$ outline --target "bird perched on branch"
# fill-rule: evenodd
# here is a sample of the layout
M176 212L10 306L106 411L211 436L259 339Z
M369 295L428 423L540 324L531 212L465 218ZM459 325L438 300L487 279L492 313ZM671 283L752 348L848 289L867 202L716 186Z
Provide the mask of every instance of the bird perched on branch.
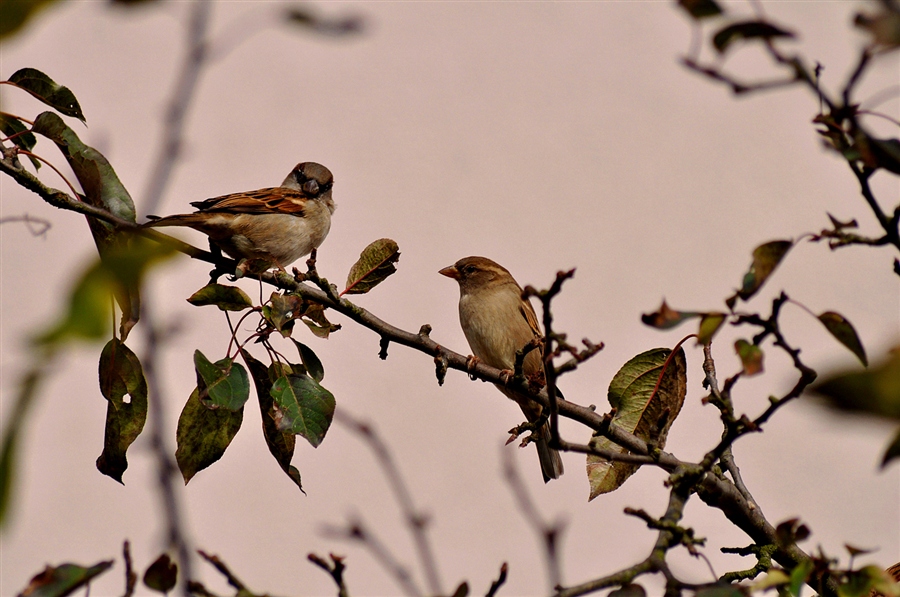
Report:
M536 315L530 302L522 296L522 289L506 269L490 259L475 256L461 259L451 266L441 269L438 273L457 280L460 289L459 312L460 323L474 356L490 366L511 372L515 368L516 352L535 340L540 342L543 337ZM564 471L559 452L549 447L550 433L549 425L545 422L534 434L544 480L557 479ZM495 386L508 397L518 403L529 422L539 420L543 408L521 392L499 385ZM523 373L527 378L543 380L542 350L538 348L528 353L523 362Z
M262 271L273 266L283 270L288 265L319 247L328 234L335 205L332 198L333 175L327 168L315 162L303 162L294 168L280 186L226 195L190 203L198 209L194 213L174 215L150 220L144 227L185 226L207 234L213 245L239 261L237 275Z

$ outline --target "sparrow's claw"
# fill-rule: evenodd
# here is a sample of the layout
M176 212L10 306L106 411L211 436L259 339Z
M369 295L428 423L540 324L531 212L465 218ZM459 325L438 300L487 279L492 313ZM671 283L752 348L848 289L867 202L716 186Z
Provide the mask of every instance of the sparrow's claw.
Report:
M473 355L469 355L466 360L466 369L469 374L473 373L477 365L480 361L480 359Z
M509 381L514 377L514 370L505 369L501 370L500 377L502 382L504 386L509 384Z

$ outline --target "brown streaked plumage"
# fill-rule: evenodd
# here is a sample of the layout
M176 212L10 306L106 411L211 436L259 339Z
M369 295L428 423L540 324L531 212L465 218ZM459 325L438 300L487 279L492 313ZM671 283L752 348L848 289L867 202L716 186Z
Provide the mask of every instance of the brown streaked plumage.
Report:
M534 339L543 337L539 323L531 303L522 297L522 289L507 270L492 260L482 257L466 257L438 272L456 280L460 289L459 312L460 323L474 356L492 367L507 370L514 370L516 352ZM563 465L558 451L549 447L550 431L546 423L536 434L536 444L545 483L563 474ZM543 408L528 397L509 388L497 385L501 392L518 403L529 422L537 421ZM523 361L523 373L530 378L543 377L541 350L531 350Z
M313 162L305 162L297 165L280 186L221 196L191 203L199 211L155 219L145 224L146 227L181 226L189 227L208 235L212 242L233 258L240 260L255 260L266 268L275 266L281 269L320 246L329 232L335 205L332 198L333 175L326 167ZM239 265L240 274L246 271Z

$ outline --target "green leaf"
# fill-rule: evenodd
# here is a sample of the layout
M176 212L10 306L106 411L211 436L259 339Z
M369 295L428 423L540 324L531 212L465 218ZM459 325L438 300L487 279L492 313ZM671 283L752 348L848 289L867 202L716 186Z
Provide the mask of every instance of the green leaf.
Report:
M311 348L295 340L293 340L300 354L301 359L305 369L312 378L317 382L321 382L324 377L324 368L320 360Z
M224 358L212 364L199 350L195 350L194 357L194 362L199 392L199 397L204 406L213 409L224 408L231 411L241 410L249 397L249 381L246 370L238 363L234 363L231 358Z
M869 365L864 349L858 336L852 325L841 315L835 312L829 311L818 315L818 318L826 328L837 340L851 351L861 362L865 366Z
M810 390L824 397L831 406L844 410L863 412L894 419L900 419L900 349L894 349L886 362L864 371L857 371L833 375L814 385Z
M301 309L302 303L302 299L298 296L286 293L282 294L277 292L273 292L268 303L262 307L262 311L263 317L284 337L290 337L297 316L297 312Z
M32 18L38 14L40 10L56 2L58 0L5 0L0 11L0 40L10 37L17 32Z
M240 287L223 285L216 283L211 283L197 291L186 300L194 306L216 305L221 311L236 311L238 312L253 306L252 300Z
M36 143L36 137L30 132L28 132L28 127L20 120L8 114L0 113L0 132L9 137L16 136L11 139L12 143L21 149L28 151L32 150ZM41 162L32 156L27 156L37 171L41 166Z
M735 349L742 363L744 376L752 376L760 373L764 370L763 366L764 356L763 352L760 347L754 345L743 339L738 339L735 343Z
M145 572L143 579L144 584L151 589L163 593L167 593L173 589L176 585L178 568L176 563L171 561L170 557L164 553L157 558L148 568Z
M31 68L22 68L14 73L8 80L29 93L40 101L64 115L77 118L84 123L85 119L77 100L72 92L68 88L58 84L41 71Z
M687 11L690 16L695 19L701 19L716 16L722 14L723 12L719 5L713 0L678 0L678 4Z
M756 247L753 253L753 260L748 271L744 276L742 288L737 292L737 296L746 301L756 293L776 268L784 256L793 245L793 241L775 240Z
M148 406L148 390L139 359L132 351L119 340L114 338L107 343L101 354L99 366L99 377L101 393L108 402L103 453L97 458L96 465L100 472L122 483L122 476L128 465L126 454L127 449L140 434L146 421Z
M76 134L62 120L56 113L44 112L36 118L32 131L48 138L54 142L63 154L76 176L85 194L83 200L90 205L104 209L117 216L132 223L136 222L134 202L106 158L96 150L83 144ZM114 226L91 217L86 217L101 258L105 260L110 253L121 252L128 247L133 235L126 231L117 231ZM120 327L120 337L125 340L129 332L138 321L140 312L140 297L138 288L126 285L116 290L115 297L122 310L122 319Z
M760 592L773 587L781 586L790 582L790 578L783 570L776 568L771 568L762 579L756 582L752 586L752 590L755 592Z
M671 309L664 299L659 309L653 313L642 314L641 319L644 324L659 329L671 329L688 319L701 316L701 313L693 312L684 312Z
M882 459L881 466L883 468L891 461L897 458L900 458L900 427L885 452Z
M707 345L711 343L712 339L724 323L726 319L726 314L719 312L711 312L703 314L698 330L697 342L703 345Z
M243 409L232 411L223 408L212 410L203 405L199 397L199 391L195 388L185 405L178 422L176 433L176 460L186 485L196 473L220 459L241 426L243 414Z
M398 244L391 239L383 238L370 243L361 253L357 262L352 266L348 275L345 290L340 294L363 294L368 292L396 271L394 264L398 261L400 254Z
M792 569L790 573L790 579L789 590L792 595L799 597L802 588L808 579L814 568L814 563L808 559L802 562Z
M301 320L310 330L316 336L322 338L327 339L331 333L341 329L340 324L333 324L325 317L325 310L323 306L318 304L311 304L306 307Z
M765 21L746 21L734 23L723 28L716 33L713 38L713 44L718 52L724 53L732 43L739 40L758 39L762 39L769 40L776 37L780 37L795 38L794 34L769 23Z
M668 361L671 349L657 348L637 355L622 366L610 383L608 397L610 405L617 410L612 424L649 441L653 441L660 449L664 448L668 431L681 409L686 393L686 363L683 349L679 348L678 352ZM590 501L601 494L610 492L621 486L638 468L636 464L608 461L598 456L587 455L587 473L590 484ZM590 446L623 454L627 451L604 437L593 437Z
M52 345L76 339L97 340L108 337L111 301L113 296L118 296L126 289L139 288L140 282L149 267L172 255L173 250L158 243L136 238L131 248L116 248L109 251L104 258L95 262L85 271L72 290L66 305L67 312L34 340L37 344Z
M276 421L277 415L274 402L271 393L273 380L281 376L274 366L268 369L264 365L247 352L242 350L242 354L253 379L262 417L262 424L264 437L269 450L287 476L303 491L300 473L298 469L290 464L294 453L296 439L293 433L280 431L277 427Z
M28 586L20 593L20 597L64 597L71 594L82 587L87 586L91 580L108 570L114 565L114 560L100 562L94 566L88 567L66 563L56 567L48 565L43 571L32 578Z
M335 406L335 400L332 394L308 376L290 375L277 378L271 388L276 407L276 426L281 431L288 431L306 438L313 447L318 447L324 438L333 418Z

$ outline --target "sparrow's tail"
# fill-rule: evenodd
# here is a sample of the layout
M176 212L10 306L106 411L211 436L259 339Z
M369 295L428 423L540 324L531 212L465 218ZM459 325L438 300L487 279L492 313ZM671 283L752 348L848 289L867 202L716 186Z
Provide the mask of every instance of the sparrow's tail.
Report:
M147 228L152 227L175 226L192 226L198 219L194 217L196 214L182 214L163 217L152 215L147 216L149 220L141 226Z
M544 481L546 483L553 479L557 479L563 474L564 470L560 454L558 450L550 448L549 443L551 437L549 423L543 426L539 432L539 436L535 443L538 453Z

